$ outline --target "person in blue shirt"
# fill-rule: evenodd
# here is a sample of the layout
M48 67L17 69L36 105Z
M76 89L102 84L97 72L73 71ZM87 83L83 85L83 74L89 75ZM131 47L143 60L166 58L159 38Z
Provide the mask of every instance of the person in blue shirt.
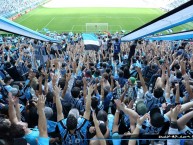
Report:
M43 96L39 96L37 107L38 111L39 118L38 121L39 137L37 139L37 145L49 145L49 139L47 131L47 125L46 118L44 110L45 104L46 99L45 96L41 95Z
M79 117L79 115L69 114L65 122L64 116L62 110L62 105L60 99L60 93L61 89L59 87L55 86L54 87L54 92L56 100L57 116L58 126L59 130L62 140L62 145L71 145L75 144L80 145L84 145L88 144L87 136L87 132L90 125L90 120L89 122L91 110L90 108L91 106L91 95L94 89L93 86L90 86L88 90L88 93L86 103L85 111L83 117Z
M118 60L119 58L118 54L120 53L121 49L120 44L121 46L121 43L119 39L117 38L115 39L114 48L114 54L113 58L114 56L114 60Z
M10 92L8 96L9 98L9 117L11 124L12 122L11 129L11 133L14 138L23 138L31 145L37 145L37 140L39 140L39 141L38 145L48 145L49 143L49 138L47 138L47 126L45 117L44 111L45 97L43 96L39 96L38 103L37 107L38 107L39 120L38 121L38 126L40 130L39 130L35 128L31 130L32 129L28 128L28 124L24 122L21 121L21 117L20 112L18 112L19 105L18 100L18 98L13 99L13 97L11 93Z

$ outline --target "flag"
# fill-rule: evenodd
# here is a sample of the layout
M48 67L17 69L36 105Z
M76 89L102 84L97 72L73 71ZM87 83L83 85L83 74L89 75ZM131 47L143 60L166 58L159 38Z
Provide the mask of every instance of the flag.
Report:
M85 46L85 50L93 50L98 51L99 49L100 44L96 35L94 34L87 34L83 33L82 35L84 44Z

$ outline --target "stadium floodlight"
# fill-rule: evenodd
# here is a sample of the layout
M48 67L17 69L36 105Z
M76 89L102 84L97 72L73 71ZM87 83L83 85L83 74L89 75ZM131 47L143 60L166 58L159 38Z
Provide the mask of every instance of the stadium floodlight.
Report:
M163 31L174 27L177 26L184 24L188 22L193 21L193 1L189 1L181 6L163 15L148 23L129 33L125 35L120 39L123 41L130 41L141 38L147 36Z
M108 31L108 23L86 23L86 32L89 33L96 33L106 31Z

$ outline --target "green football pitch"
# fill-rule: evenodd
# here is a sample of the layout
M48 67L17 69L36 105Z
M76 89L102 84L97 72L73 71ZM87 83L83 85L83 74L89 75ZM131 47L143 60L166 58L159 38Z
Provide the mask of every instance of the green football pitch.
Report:
M41 6L15 20L15 22L16 22L22 25L30 28L37 31L42 32L43 28L45 28L49 29L49 31L53 32L55 31L60 33L63 32L86 32L86 23L108 23L108 31L110 32L114 32L124 30L127 32L131 31L156 18L165 13L161 10L160 9L148 8L46 8ZM185 28L184 26L181 26L181 28L179 27L175 30L181 30Z

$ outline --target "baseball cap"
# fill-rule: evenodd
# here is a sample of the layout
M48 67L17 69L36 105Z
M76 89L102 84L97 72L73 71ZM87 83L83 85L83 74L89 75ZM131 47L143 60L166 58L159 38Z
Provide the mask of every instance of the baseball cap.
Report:
M137 113L140 115L145 115L143 114L147 113L147 109L146 104L145 104L143 99L139 99L138 101L137 99L136 107L137 108L135 108Z
M74 108L70 110L68 115L73 115L77 120L79 117L79 111L75 108Z
M134 77L130 77L129 79L133 85L134 84L136 83L136 79Z
M46 119L50 119L53 115L53 111L52 108L48 107L45 107L44 110L44 114L45 112Z
M150 118L151 120L150 121L152 126L159 128L163 126L164 124L164 117L161 113L160 109L158 108L154 108L150 110Z

